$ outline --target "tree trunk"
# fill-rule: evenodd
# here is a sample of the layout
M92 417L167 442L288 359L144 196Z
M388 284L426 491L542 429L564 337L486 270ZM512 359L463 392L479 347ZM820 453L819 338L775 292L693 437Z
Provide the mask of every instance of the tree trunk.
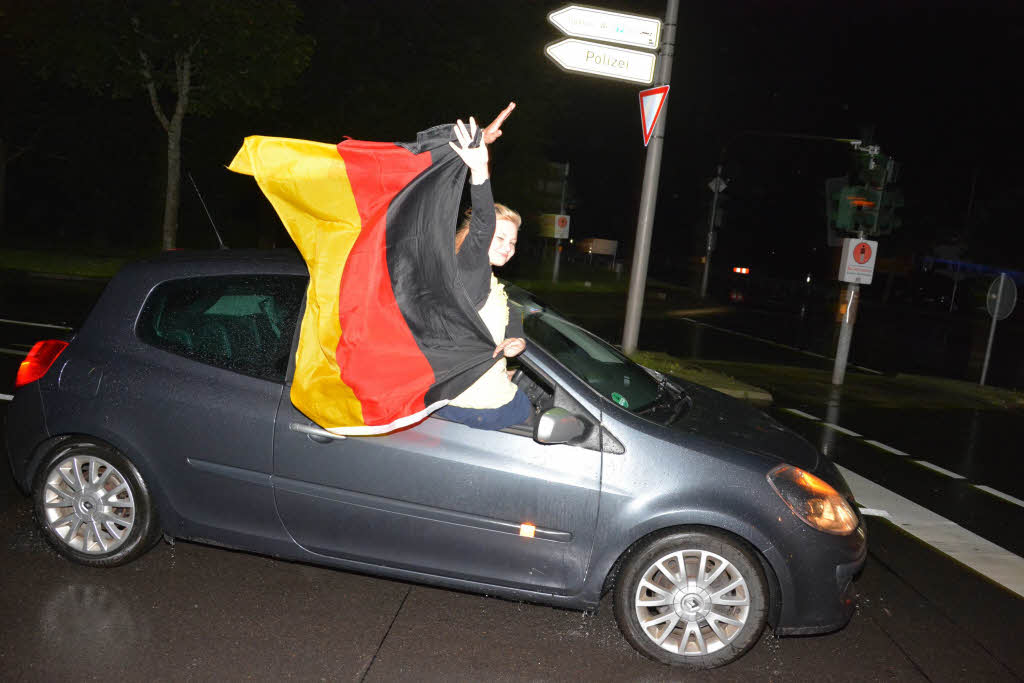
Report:
M147 54L140 49L141 70L155 115L167 133L167 172L164 217L162 227L162 248L166 250L175 249L178 226L178 218L181 165L181 137L184 118L187 111L190 92L191 66L190 58L195 44L186 51L176 56L176 76L177 100L173 114L169 121L161 109Z
M169 250L176 248L176 238L178 227L178 218L181 166L181 151L180 144L182 124L180 120L173 120L167 132L167 171L165 205L162 229L162 249Z

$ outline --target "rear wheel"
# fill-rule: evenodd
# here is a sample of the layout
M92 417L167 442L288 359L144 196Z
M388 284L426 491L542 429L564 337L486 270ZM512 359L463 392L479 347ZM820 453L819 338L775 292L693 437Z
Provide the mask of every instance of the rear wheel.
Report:
M767 617L767 584L758 561L742 542L712 530L670 532L653 538L634 550L626 561L616 583L614 602L616 619L626 639L642 654L666 664L696 670L721 666L737 659L754 645L762 633Z
M151 547L159 535L159 526L149 490L139 472L125 456L108 446L85 442L63 443L44 462L37 475L34 488L35 514L47 539L60 554L74 561L91 566L110 567L130 562Z

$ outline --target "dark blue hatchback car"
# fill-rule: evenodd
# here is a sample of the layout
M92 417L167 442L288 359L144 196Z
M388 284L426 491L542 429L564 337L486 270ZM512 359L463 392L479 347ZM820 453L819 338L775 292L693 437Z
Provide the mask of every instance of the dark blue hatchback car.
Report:
M16 480L34 499L37 520L57 552L84 565L115 566L136 558L164 535L361 572L577 609L595 609L604 592L612 590L615 615L626 639L643 654L667 664L703 669L731 662L755 644L767 623L780 635L828 632L845 626L854 608L852 580L866 560L865 530L843 478L810 444L756 409L711 390L639 367L610 345L511 286L510 295L522 306L528 343L514 378L535 404L530 422L492 433L436 418L385 436L343 438L323 430L292 406L288 390L307 279L304 263L288 252L223 251L214 253L171 253L126 267L110 282L86 321L69 341L40 341L23 364L8 415L8 450Z

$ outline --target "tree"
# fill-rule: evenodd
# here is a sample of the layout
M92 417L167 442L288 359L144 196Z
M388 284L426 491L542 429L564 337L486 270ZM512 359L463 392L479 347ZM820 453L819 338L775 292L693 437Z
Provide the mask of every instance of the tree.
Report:
M183 129L188 114L208 116L225 111L238 111L277 104L278 93L307 67L314 47L313 39L297 31L301 12L290 0L262 0L254 4L220 0L151 2L144 0L81 0L76 2L32 0L15 10L18 15L11 24L19 51L39 75L114 97L130 97L142 92L167 138L166 158L167 178L161 237L164 250L176 247Z

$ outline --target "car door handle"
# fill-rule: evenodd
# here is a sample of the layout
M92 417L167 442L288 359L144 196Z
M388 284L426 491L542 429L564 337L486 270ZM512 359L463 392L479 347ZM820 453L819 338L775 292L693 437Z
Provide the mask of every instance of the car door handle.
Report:
M297 423L289 423L289 430L305 434L313 441L320 443L328 443L333 440L345 440L345 436L333 433L316 426Z

